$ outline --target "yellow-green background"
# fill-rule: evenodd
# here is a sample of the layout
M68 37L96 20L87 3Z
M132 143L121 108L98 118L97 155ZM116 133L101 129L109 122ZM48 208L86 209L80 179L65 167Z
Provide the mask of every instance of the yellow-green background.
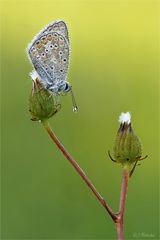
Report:
M137 169L130 182L128 192L124 227L126 239L159 239L158 230L159 223L158 214L158 164L159 160L158 149L158 90L158 27L159 1L140 0L68 1L63 0L23 1L0 1L1 9L1 97L2 109L1 114L2 126L1 130L2 142L1 181L2 185L1 204L2 215L1 222L1 239L116 239L116 230L110 218L90 191L66 160L53 144L40 124L30 121L30 116L28 110L28 98L32 84L28 74L32 68L26 56L25 48L39 30L52 20L63 19L68 23L71 42L71 58L68 79L72 83L79 110L76 115L72 111L70 94L61 98L62 110L50 121L56 133L66 147L86 172L100 192L114 209L118 211L120 185L121 181L121 167L111 162L107 155L107 149L112 150L113 143L119 124L117 120L119 115L123 111L130 111L132 115L132 124L143 145L143 155L150 155Z

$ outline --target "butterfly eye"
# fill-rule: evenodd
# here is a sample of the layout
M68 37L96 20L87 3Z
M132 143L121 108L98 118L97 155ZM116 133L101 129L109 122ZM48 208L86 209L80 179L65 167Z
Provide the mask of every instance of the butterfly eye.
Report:
M49 67L53 70L53 66Z
M51 31L52 29L52 27L49 27L48 31Z
M50 45L50 48L53 48L53 45Z
M45 54L43 53L40 55L45 56Z
M45 49L46 54L48 51L48 49Z
M54 44L54 48L56 48L57 50L58 46L57 44L56 44Z
M61 74L63 71L63 69L60 69Z
M63 62L66 62L68 60L65 58L64 57Z
M38 41L37 40L36 45L40 44L40 41Z
M59 51L59 54L62 55L63 54L62 51Z

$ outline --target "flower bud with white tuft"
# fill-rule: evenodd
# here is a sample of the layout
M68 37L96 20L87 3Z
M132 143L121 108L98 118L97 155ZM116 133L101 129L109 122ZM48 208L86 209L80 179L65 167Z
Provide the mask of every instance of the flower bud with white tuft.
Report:
M31 73L31 76L33 80L33 84L31 93L29 99L29 110L31 114L32 117L31 120L36 121L43 121L50 118L51 117L60 110L61 106L61 105L57 103L57 96L54 96L53 93L46 89L43 85L38 78L38 76L35 71Z
M142 152L141 146L140 142L138 138L135 134L132 128L131 123L131 116L129 112L125 113L121 113L120 117L119 118L120 126L115 140L114 149L114 160L111 156L109 152L109 154L110 158L114 161L118 163L120 163L124 166L130 166L135 163L135 167L137 163L140 159L141 160L145 158L141 158Z

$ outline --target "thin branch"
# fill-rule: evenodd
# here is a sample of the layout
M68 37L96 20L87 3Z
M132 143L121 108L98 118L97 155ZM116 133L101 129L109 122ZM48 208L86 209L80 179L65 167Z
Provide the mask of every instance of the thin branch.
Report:
M119 223L116 223L117 231L118 240L123 240L124 239L123 232L123 227L121 222L117 222Z
M127 190L128 183L129 177L129 170L128 166L125 166L123 170L123 174L122 181L121 190L120 199L119 212L118 219L119 219L116 225L117 225L117 230L118 240L122 240L124 239L123 236L123 225L124 213L126 200Z
M127 190L129 175L129 171L128 167L124 167L123 172L122 185L121 189L120 202L119 210L121 219L123 223L123 221L124 213L126 200Z
M96 189L84 172L73 158L67 151L65 148L58 139L54 133L51 129L48 122L46 121L42 122L42 123L44 127L50 136L51 138L59 149L71 164L75 169L77 172L82 178L94 194L98 200L107 211L115 223L116 223L118 218L117 214L113 212L113 211L109 206L104 199Z

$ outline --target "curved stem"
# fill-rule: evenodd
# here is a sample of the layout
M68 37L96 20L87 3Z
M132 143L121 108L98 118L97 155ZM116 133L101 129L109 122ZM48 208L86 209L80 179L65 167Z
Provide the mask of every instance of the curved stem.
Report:
M128 166L125 166L123 170L122 184L121 187L120 201L119 210L118 220L116 224L117 228L117 232L118 240L122 240L124 239L123 236L123 225L124 213L126 200L127 190L128 183L129 177L129 170Z
M80 176L81 176L84 181L88 186L90 189L94 194L98 200L107 211L115 223L116 222L117 222L118 217L117 216L109 206L100 194L96 189L84 172L73 158L67 151L65 148L58 139L54 133L51 129L48 122L47 121L43 121L42 123L44 127L50 136L53 141L59 149L71 164L75 169Z

